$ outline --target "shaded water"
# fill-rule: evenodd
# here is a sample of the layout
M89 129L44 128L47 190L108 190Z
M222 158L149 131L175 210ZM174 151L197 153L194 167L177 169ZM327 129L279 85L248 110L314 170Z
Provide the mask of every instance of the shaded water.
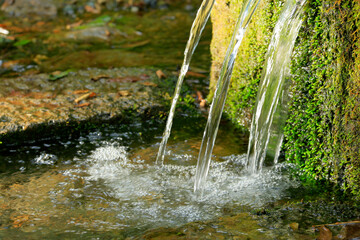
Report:
M215 0L203 0L203 1L198 11L190 31L190 35L184 53L184 60L181 68L173 97L171 106L163 136L159 149L157 157L156 162L161 165L163 164L166 150L166 146L171 130L176 106L180 93L183 81L187 73L192 56L198 44L203 30L207 22L210 15L211 10L214 4Z
M203 187L207 177L210 165L212 151L214 146L216 137L228 90L236 56L247 27L260 1L261 0L248 0L245 1L241 11L231 40L220 72L219 77L209 113L207 125L206 125L200 151L198 159L197 166L194 188L195 192Z
M302 7L307 1L287 0L278 21L275 26L272 38L268 49L265 66L263 71L253 115L250 133L248 152L248 168L251 173L256 173L262 169L267 154L273 158L273 163L277 163L283 138L283 130L287 116L287 103L289 99L288 95L290 80L290 73L289 66L294 45L300 28L302 23Z
M37 15L31 18L12 18L4 15L0 11L0 19L2 26L10 31L10 35L16 40L4 40L0 35L0 76L16 76L41 72L50 72L58 70L77 69L85 69L91 67L100 68L146 66L169 69L176 72L176 66L180 64L183 59L184 46L188 38L187 34L191 26L195 11L185 9L185 3L179 2L170 5L166 11L158 10L147 11L140 14L136 14L126 11L104 12L100 15L94 15L86 14L75 19L60 15L53 19L45 20ZM198 46L197 54L193 57L195 61L189 66L194 70L207 72L210 64L209 44L211 36L211 26L208 26L204 32L203 37ZM196 0L191 3L195 6L201 1Z
M242 171L246 162L246 136L235 135L228 129L221 133L214 151L213 170L209 176L209 180L204 187L205 195L199 199L192 189L195 172L195 164L203 121L198 119L185 120L181 118L175 125L180 126L187 121L196 122L189 134L175 129L173 134L175 139L170 139L168 151L170 158L168 163L161 169L154 163L160 130L158 123L140 122L126 126L111 126L100 131L94 131L73 139L46 140L41 142L29 142L21 148L9 146L1 151L0 162L6 163L0 176L0 238L27 236L51 238L55 236L115 236L119 237L136 236L149 229L161 227L175 227L189 222L210 220L228 214L234 214L243 206L255 208L271 202L289 197L286 189L298 186L297 182L289 179L286 173L289 166L280 165L276 168L267 170L261 175L246 176Z

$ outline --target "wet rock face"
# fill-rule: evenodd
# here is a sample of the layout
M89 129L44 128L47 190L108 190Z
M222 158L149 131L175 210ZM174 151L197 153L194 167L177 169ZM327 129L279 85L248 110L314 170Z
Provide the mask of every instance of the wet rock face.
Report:
M57 15L57 4L52 0L15 0L5 0L3 4L2 5L1 9L5 12L16 17L25 16L35 15L48 16L53 17Z
M47 124L60 123L70 121L81 121L96 117L100 119L108 119L119 116L126 110L131 108L136 109L152 107L158 103L153 99L152 93L156 85L153 81L156 77L155 72L141 69L123 69L102 70L94 69L75 72L70 72L66 77L60 78L54 81L49 81L49 74L43 74L21 77L14 79L1 79L0 84L0 136L12 132L22 130L42 124Z

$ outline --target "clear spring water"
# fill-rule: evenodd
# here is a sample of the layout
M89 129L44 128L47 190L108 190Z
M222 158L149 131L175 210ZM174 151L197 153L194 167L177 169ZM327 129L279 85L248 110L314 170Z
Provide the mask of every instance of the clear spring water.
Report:
M198 44L203 30L208 20L210 13L215 2L215 0L203 0L201 5L194 20L190 31L190 35L184 52L184 58L182 66L179 75L175 90L173 97L171 106L163 136L159 149L156 161L159 165L163 164L166 151L166 145L168 141L171 131L175 110L178 99L179 98L182 85L190 64L191 59L196 48Z
M225 102L236 57L247 27L260 1L261 0L246 0L244 4L238 18L232 38L228 47L226 55L224 60L222 66L214 95L210 109L207 124L205 128L204 134L198 159L195 181L194 186L194 191L201 189L203 189L209 170L212 151L214 146L217 133Z
M271 41L269 45L264 68L258 92L257 100L254 108L254 112L251 125L248 152L248 168L251 173L255 173L261 171L267 155L272 157L274 164L278 161L279 154L283 138L283 130L287 116L287 103L289 99L290 73L289 66L295 42L302 23L302 7L306 1L304 0L287 0L285 4L274 29Z
M236 213L239 206L258 207L270 202L288 198L286 189L297 186L297 182L290 180L286 174L286 170L290 166L280 165L272 169L265 169L261 175L248 176L243 171L246 160L246 149L247 137L233 134L228 129L220 134L213 156L212 170L204 187L204 193L202 197L193 192L193 184L195 172L195 163L201 137L200 126L189 135L178 130L173 133L177 140L171 139L168 148L169 162L161 168L154 163L158 146L159 131L154 125L134 124L130 127L120 129L113 127L100 131L96 131L71 139L61 139L54 141L33 142L17 150L10 147L2 152L1 161L7 164L0 176L0 237L18 236L30 236L51 238L63 234L68 237L95 235L104 236L110 232L126 236L134 236L146 230L161 227L178 226L189 222L210 220L224 215L224 209L231 209L230 213Z

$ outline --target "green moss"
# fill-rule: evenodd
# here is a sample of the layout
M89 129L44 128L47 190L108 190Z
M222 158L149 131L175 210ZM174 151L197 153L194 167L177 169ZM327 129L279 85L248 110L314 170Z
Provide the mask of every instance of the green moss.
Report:
M352 145L360 139L360 135L349 129L346 118L349 114L349 98L352 98L349 86L353 86L355 78L351 77L351 73L354 68L354 46L357 28L356 23L357 13L354 1L324 1L310 1L305 11L305 20L299 35L298 42L295 48L295 55L291 67L294 84L292 91L292 100L290 104L290 114L285 131L285 151L287 160L299 164L309 179L325 180L333 182L341 186L343 190L352 189L351 191L360 197L360 192L354 189L360 184L359 179L355 180L354 173L358 174L358 170L353 171L359 157ZM349 155L348 148L352 148Z
M283 147L287 161L295 163L301 168L301 179L310 182L314 180L331 183L345 193L351 193L360 200L360 25L360 2L349 0L308 0L304 12L304 20L294 51L291 68L293 82L291 90L292 99L289 104L289 117L285 130L285 141ZM263 1L246 33L235 67L225 109L228 117L236 124L248 127L265 59L265 55L272 32L273 27L278 17L282 1ZM219 20L220 13L213 14L214 34L221 31L215 28L224 27L227 38L220 34L221 39L229 39L233 31L222 25L227 21L232 23L236 17L237 11L227 14L229 10L223 6L217 11L222 11L233 20ZM212 45L212 52L214 60L212 87L216 81L219 62L223 57L218 45L226 43L215 36ZM230 5L235 4L240 7L240 1L230 1ZM225 0L218 3L225 4Z
M257 90L261 77L262 69L264 65L267 48L270 41L273 28L278 18L283 2L282 0L264 0L258 8L248 28L241 45L233 72L231 86L228 95L225 110L228 117L236 124L248 127L250 123L252 110L257 94ZM211 46L211 50L213 58L210 89L212 94L214 90L222 62L233 31L234 26L242 5L242 1L234 1L218 1L212 13L213 31L213 40ZM212 96L211 93L208 98L210 100Z

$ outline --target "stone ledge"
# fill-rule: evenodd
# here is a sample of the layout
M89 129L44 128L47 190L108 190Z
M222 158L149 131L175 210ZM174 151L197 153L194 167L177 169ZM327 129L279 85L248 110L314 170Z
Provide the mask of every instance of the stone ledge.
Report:
M71 72L65 77L54 81L49 81L49 76L45 74L26 76L13 79L9 78L5 79L0 79L0 139L10 139L9 137L21 134L25 136L24 132L44 134L52 128L63 127L69 126L73 127L78 124L88 121L93 122L101 122L119 118L129 109L140 112L149 109L161 106L155 98L154 92L156 85L154 81L156 77L155 71L133 68L119 68L121 69L102 70L94 69ZM92 93L96 96L75 102L75 100ZM95 81L91 78L100 78Z

